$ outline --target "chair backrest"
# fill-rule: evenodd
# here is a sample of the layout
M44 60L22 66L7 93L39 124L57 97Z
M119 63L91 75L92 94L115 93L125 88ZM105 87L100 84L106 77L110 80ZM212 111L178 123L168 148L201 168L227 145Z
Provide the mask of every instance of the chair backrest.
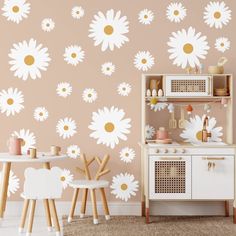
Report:
M24 188L24 196L28 199L52 199L61 198L62 192L62 187L63 189L62 183L60 179L62 170L58 167L54 167L49 170L47 169L41 169L27 168L24 173L25 177Z

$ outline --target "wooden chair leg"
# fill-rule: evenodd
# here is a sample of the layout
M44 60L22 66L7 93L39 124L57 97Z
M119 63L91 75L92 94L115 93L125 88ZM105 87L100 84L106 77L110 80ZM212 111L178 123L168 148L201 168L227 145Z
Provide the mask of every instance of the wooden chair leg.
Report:
M32 200L31 198L30 202L31 202L30 210L29 219L27 231L26 236L30 236L32 232L33 224L35 209L36 204L36 200Z
M95 189L90 189L91 197L91 199L93 207L93 222L94 224L98 224L98 220L97 205L96 200Z
M225 216L228 217L229 217L229 201L225 201L224 203L225 207Z
M48 231L51 232L52 232L52 224L50 211L48 199L44 199L46 200L43 200L43 202L45 210L46 219L48 227Z
M109 220L110 219L110 215L108 206L106 197L105 190L104 188L100 188L101 195L103 204L103 207L105 215L106 220Z
M19 233L23 233L26 219L28 208L30 199L29 201L29 199L25 199L24 202L22 213L21 218L19 229Z
M49 201L51 205L51 208L52 212L51 212L53 219L54 224L56 232L56 236L60 236L61 235L60 231L60 227L58 219L57 211L56 210L55 201L52 199L49 200Z
M74 188L74 193L73 195L71 208L70 213L68 217L68 222L70 223L72 221L74 214L75 209L78 196L79 190L77 187L75 190Z
M86 210L87 197L88 193L88 189L84 189L83 194L81 208L80 218L83 218L85 214Z

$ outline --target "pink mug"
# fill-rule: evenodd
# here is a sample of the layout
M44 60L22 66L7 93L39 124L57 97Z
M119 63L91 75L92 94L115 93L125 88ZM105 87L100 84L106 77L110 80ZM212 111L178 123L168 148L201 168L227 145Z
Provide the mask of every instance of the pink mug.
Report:
M21 154L21 149L22 139L20 138L14 137L10 137L8 141L7 140L7 145L9 150L9 154L12 155L21 155L22 153Z
M165 140L163 139L168 139L168 133L167 129L166 131L164 127L160 127L159 130L156 131L156 139Z

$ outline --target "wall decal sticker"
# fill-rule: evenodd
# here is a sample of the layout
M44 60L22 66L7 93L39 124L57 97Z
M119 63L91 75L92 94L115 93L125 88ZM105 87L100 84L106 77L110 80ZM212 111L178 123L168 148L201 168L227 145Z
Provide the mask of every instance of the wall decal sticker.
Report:
M25 130L27 129L20 129L20 131L19 132L15 131L12 134L12 136L14 136L18 138L21 138L23 140L21 144L21 149L23 154L27 154L28 149L34 147L35 147L36 143L36 138L33 132L29 132L31 131L29 129Z
M157 102L159 101L155 98L151 98L150 102L147 104L150 106L151 110L156 111L154 112L160 111L164 109L168 106L168 104L163 102Z
M99 11L94 17L94 19L90 25L89 33L89 37L93 39L95 41L93 46L97 46L101 44L101 50L105 52L108 48L112 51L113 51L115 47L119 48L129 41L128 37L126 35L129 31L129 23L126 16L121 16L121 11L119 11L115 13L113 9L106 11L106 14L103 14L103 13Z
M48 32L52 31L55 27L55 22L50 18L47 18L43 19L41 23L41 27L43 31Z
M125 174L121 173L113 177L112 182L111 189L114 189L110 192L113 194L118 198L127 202L131 197L131 196L135 196L137 191L138 191L139 186L138 181L136 181L133 175L126 173Z
M80 154L80 149L78 145L70 145L67 149L67 154L70 158L74 159L79 158Z
M59 120L56 127L56 131L59 135L61 137L64 139L69 138L73 136L77 133L76 129L77 127L75 121L71 118L65 117L67 118L61 119Z
M150 125L146 125L145 129L146 139L151 139L155 134L155 128L154 127Z
M92 123L87 127L93 131L90 135L91 138L97 139L97 144L103 144L113 149L115 146L119 144L119 139L126 141L127 140L127 136L126 135L130 133L131 123L130 125L131 119L129 118L125 118L124 120L125 113L123 109L115 108L114 106L109 109L110 108L104 107L103 109L99 109L98 112L93 112L92 115Z
M35 107L34 114L34 119L37 121L42 122L46 120L47 119L49 115L47 109L44 107L37 107L36 109Z
M140 51L135 55L134 64L135 66L138 70L147 71L152 68L152 67L154 64L154 58L150 53L149 51Z
M29 77L34 80L38 78L41 78L41 70L46 71L49 64L51 60L48 53L48 48L43 48L42 44L37 44L36 40L32 39L30 39L28 43L25 41L21 42L17 44L13 44L13 47L8 55L12 60L8 62L11 66L10 70L15 72L14 73L14 77L15 76L24 80L24 81L28 79L28 77Z
M65 82L62 82L58 84L57 87L56 91L59 96L65 98L69 96L70 94L71 96L72 91L72 87L69 83Z
M145 9L141 11L140 10L138 17L140 23L146 25L147 25L151 24L154 18L154 14L151 10Z
M170 48L168 51L171 55L170 54L169 59L173 60L173 64L179 66L181 66L184 70L188 65L189 64L191 68L192 67L198 66L201 64L199 59L205 59L207 54L210 47L208 45L207 38L206 36L202 36L201 32L197 33L195 29L189 26L188 30L182 29L181 31L173 32L172 31L172 35L169 39L169 42L167 43Z
M107 76L111 76L115 71L115 65L111 62L107 62L103 64L102 63L101 69L102 73Z
M70 65L76 66L79 62L83 62L85 55L85 53L80 46L75 45L71 45L73 46L70 46L66 48L65 47L64 59L67 63L68 64L72 64Z
M120 151L120 157L121 161L125 162L126 163L131 163L134 159L136 155L134 150L132 148L126 147L124 148Z
M82 18L83 17L85 13L84 9L80 6L76 6L72 8L71 13L71 14L73 18L78 20Z
M28 2L25 0L5 0L4 2L4 6L2 7L2 11L5 13L1 14L6 17L8 21L11 21L18 24L24 19L22 18L27 18L30 11L30 3L26 3Z
M96 93L95 89L91 88L86 88L83 92L82 97L84 101L88 103L92 103L96 101L98 96L97 95L97 91Z
M215 43L215 47L218 51L222 52L226 52L224 51L229 50L230 46L230 42L228 38L224 37L219 37L221 38L217 38Z
M20 112L24 107L23 102L24 104L24 97L21 91L19 91L16 87L15 89L11 88L6 89L8 90L1 90L0 95L0 107L1 113L6 113L6 116L15 115L15 114Z
M186 16L186 8L181 4L183 3L170 3L167 8L166 13L167 19L168 19L172 22L178 23L182 21Z
M221 29L223 26L228 24L228 23L231 19L231 11L228 6L227 7L224 1L221 2L217 1L218 2L211 2L205 7L204 18L205 23L211 27L215 27L217 29Z
M117 88L117 91L119 95L124 96L128 96L130 93L132 89L130 84L124 82L120 84L119 84Z
M60 176L60 179L62 183L63 189L66 189L71 182L72 182L74 177L73 178L73 174L71 174L70 170L66 169L63 169Z
M13 171L10 171L9 181L8 188L7 196L9 197L12 195L10 194L15 194L18 190L20 186L19 181L20 181L18 177L15 175ZM0 170L0 183L1 181L2 173Z

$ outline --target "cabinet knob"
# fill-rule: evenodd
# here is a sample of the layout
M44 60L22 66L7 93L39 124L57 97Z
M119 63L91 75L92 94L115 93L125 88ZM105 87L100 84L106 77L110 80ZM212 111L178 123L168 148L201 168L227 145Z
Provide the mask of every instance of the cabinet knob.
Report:
M185 153L185 149L180 149L180 153Z
M169 151L167 149L163 149L163 153L167 153Z
M156 149L156 153L159 153L159 149Z
M174 148L172 149L171 150L172 153L176 153L178 151Z

